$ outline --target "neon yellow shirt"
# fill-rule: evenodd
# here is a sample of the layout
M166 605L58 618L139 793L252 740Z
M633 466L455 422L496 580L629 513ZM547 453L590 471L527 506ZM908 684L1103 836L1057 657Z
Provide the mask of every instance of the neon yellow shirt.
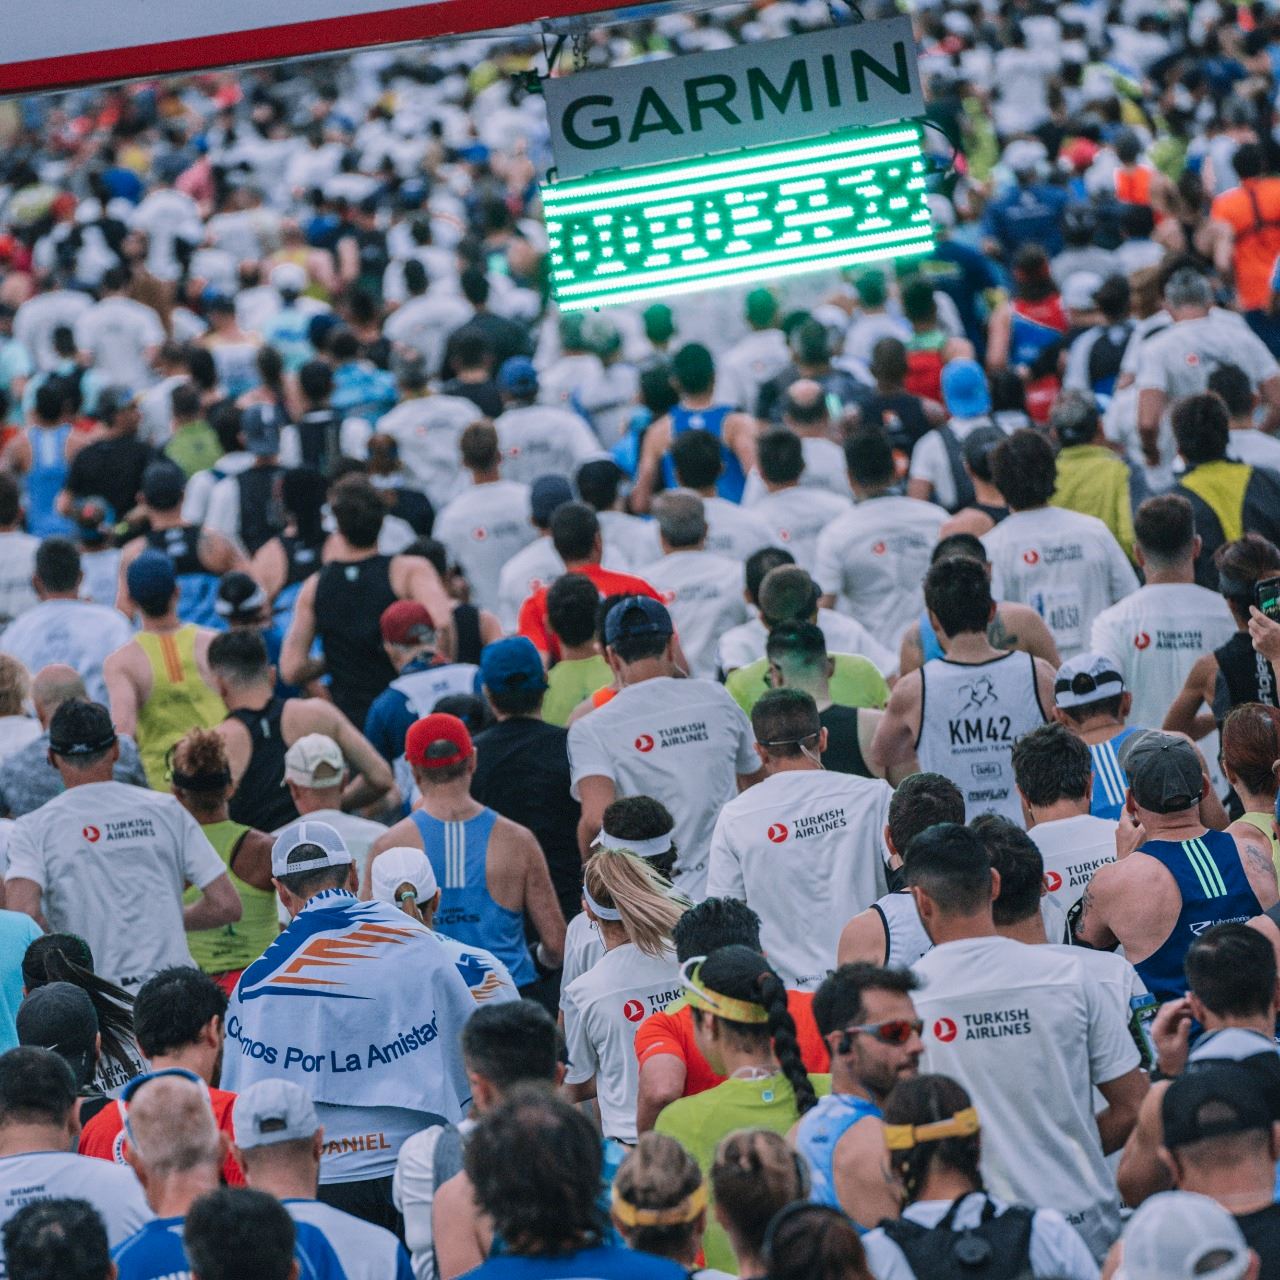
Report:
M579 704L598 689L611 683L613 674L606 660L598 654L585 659L561 660L548 672L548 686L542 709L542 717L545 722L562 727L566 726L570 715Z
M138 711L135 738L149 784L154 789L168 791L166 756L168 749L194 728L213 728L225 718L226 710L221 698L203 680L195 656L196 626L187 624L175 631L165 633L139 632L135 638L150 663L153 679L151 694Z
M231 871L231 860L243 837L252 828L228 820L201 824L201 829L227 868L229 877L240 897L243 907L242 917L238 922L213 929L187 932L188 947L195 962L205 973L216 974L242 969L258 958L275 939L279 932L275 894L256 888L242 880ZM200 899L200 890L189 886L184 895L184 904L188 905Z
M881 709L887 704L889 689L884 677L870 660L858 655L833 654L835 668L829 682L829 690L832 701L837 704L857 708ZM726 680L726 688L748 716L756 703L769 689L767 659L763 658L730 673Z

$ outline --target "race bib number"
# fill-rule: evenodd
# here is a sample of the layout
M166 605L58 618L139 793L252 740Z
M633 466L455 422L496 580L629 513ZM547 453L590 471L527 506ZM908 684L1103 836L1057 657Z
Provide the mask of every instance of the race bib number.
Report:
M1059 648L1084 648L1083 607L1080 592L1070 589L1060 589L1035 594L1030 602L1046 622Z

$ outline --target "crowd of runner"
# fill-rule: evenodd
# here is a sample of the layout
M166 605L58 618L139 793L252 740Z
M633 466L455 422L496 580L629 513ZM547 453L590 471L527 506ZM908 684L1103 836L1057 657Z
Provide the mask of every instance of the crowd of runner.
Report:
M1280 886L1280 140L1280 17L1266 4L976 0L915 11L937 244L927 255L563 316L552 301L537 181L550 165L539 45L518 34L0 103L0 1276L15 1280L689 1280L1194 1280L1280 1280ZM599 27L549 50L559 72L720 48L877 16L811 0L764 0Z

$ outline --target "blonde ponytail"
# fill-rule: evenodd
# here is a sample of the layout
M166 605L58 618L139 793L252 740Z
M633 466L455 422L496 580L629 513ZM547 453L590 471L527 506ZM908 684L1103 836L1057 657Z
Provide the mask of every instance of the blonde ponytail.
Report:
M584 870L584 883L589 897L602 907L617 909L629 940L648 956L660 958L670 950L671 933L687 904L675 894L671 884L642 859L621 850L600 848L587 863Z

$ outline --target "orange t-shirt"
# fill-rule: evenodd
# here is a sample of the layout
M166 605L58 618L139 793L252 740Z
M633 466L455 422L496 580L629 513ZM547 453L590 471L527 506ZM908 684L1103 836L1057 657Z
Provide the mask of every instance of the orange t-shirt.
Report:
M675 1006L648 1016L638 1027L634 1041L635 1053L641 1066L652 1057L664 1054L679 1057L686 1065L686 1078L683 1096L688 1097L710 1089L722 1083L725 1078L714 1073L696 1045L693 1032L692 1011L689 1005L678 1001ZM788 1008L796 1025L798 1043L806 1071L811 1074L822 1074L830 1071L830 1056L828 1047L819 1034L812 1012L813 992L787 991Z
M123 1155L124 1135L123 1125L118 1104L114 1100L107 1106L102 1108L82 1130L78 1146L79 1154L107 1160L122 1165L126 1163ZM210 1098L218 1128L234 1139L232 1112L237 1094L210 1087ZM245 1186L243 1171L229 1152L222 1170L224 1183L231 1186Z
M540 652L550 655L553 660L558 660L560 655L558 642L547 623L547 601L548 587L543 587L528 597L521 606L518 617L517 633L530 639ZM639 595L661 600L659 593L649 584L639 577L606 569L597 564L589 564L566 571L584 575L595 584L603 599L615 595Z
M1215 198L1210 209L1210 218L1229 224L1235 232L1233 263L1237 301L1243 310L1261 310L1270 304L1272 271L1280 254L1280 178L1266 177L1246 180L1240 186L1227 191Z

